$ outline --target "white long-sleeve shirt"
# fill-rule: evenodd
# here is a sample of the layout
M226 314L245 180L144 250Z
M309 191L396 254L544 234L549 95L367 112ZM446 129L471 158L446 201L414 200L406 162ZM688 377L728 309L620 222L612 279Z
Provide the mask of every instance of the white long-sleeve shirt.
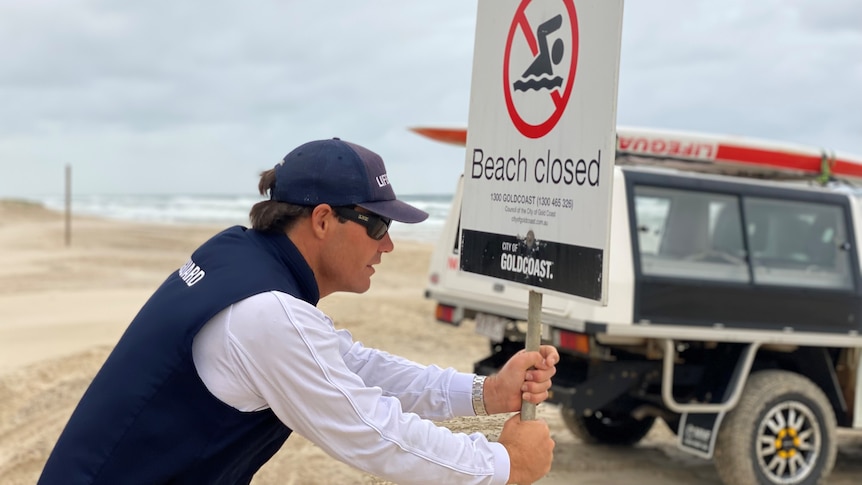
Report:
M253 296L232 305L213 317L196 336L193 345L193 358L200 378L215 397L238 410L249 412L270 408L284 424L339 460L372 474L401 484L422 483L504 484L508 480L510 461L502 444L490 442L481 434L454 433L429 421L474 415L471 398L472 375L434 366L424 366L353 341L348 330L336 330L331 319L314 306L285 293L274 291Z

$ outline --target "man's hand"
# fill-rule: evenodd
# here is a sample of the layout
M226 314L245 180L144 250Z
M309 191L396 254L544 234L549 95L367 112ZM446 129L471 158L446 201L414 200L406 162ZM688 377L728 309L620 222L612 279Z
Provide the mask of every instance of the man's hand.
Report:
M508 483L512 484L527 485L539 480L550 471L555 443L550 437L548 424L543 420L521 421L520 414L515 414L505 422L498 440L507 450L510 460L510 473Z
M543 344L537 352L520 351L511 358L496 375L488 377L484 384L484 400L486 409L489 414L520 411L523 399L536 405L548 399L548 391L551 386L551 378L556 372L555 364L559 361L559 354L553 346Z

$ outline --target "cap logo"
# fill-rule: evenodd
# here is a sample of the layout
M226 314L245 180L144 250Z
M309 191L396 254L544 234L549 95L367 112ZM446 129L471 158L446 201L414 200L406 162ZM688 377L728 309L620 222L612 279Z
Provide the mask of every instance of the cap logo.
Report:
M378 187L384 187L390 184L389 183L388 175L384 173L384 174L381 175L376 177L376 182L377 180Z

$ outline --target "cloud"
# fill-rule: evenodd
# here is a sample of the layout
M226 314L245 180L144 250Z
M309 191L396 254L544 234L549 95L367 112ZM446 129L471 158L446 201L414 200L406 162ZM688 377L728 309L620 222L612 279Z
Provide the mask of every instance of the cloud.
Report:
M631 123L755 136L835 148L862 153L862 117L856 115L862 108L862 97L855 93L854 85L862 85L862 72L857 53L862 51L862 22L833 22L838 17L862 19L862 5L857 2L833 2L829 8L821 2L757 2L731 1L716 5L697 2L671 2L666 11L674 12L652 25L645 22L624 23L618 119ZM626 4L628 19L650 17L649 6L642 3Z
M253 193L258 174L295 146L310 139L337 136L369 146L383 155L399 193L450 193L464 161L464 150L431 142L406 130L415 125L467 124L477 3L460 0L352 2L348 1L310 2L265 0L196 2L109 0L6 0L0 4L0 42L9 47L0 51L0 167L0 197L60 192L63 164L72 163L79 193L125 192ZM862 5L855 1L696 2L665 0L625 3L617 117L620 124L738 134L817 145L862 154L862 98L857 91L862 82Z

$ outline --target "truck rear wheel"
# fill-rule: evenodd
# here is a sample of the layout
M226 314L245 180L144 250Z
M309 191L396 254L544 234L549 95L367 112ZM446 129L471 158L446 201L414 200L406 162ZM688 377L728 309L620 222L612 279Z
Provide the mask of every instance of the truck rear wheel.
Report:
M589 416L584 416L567 407L562 407L561 414L564 422L572 433L586 443L614 445L621 446L632 445L638 442L649 432L655 421L655 417L649 416L639 420L629 415L611 415L598 411Z
M723 482L729 485L750 484L814 485L830 473L835 463L837 447L835 434L836 420L830 403L820 388L803 376L788 371L771 370L754 373L749 377L738 405L727 415L718 432L714 457L716 469Z

